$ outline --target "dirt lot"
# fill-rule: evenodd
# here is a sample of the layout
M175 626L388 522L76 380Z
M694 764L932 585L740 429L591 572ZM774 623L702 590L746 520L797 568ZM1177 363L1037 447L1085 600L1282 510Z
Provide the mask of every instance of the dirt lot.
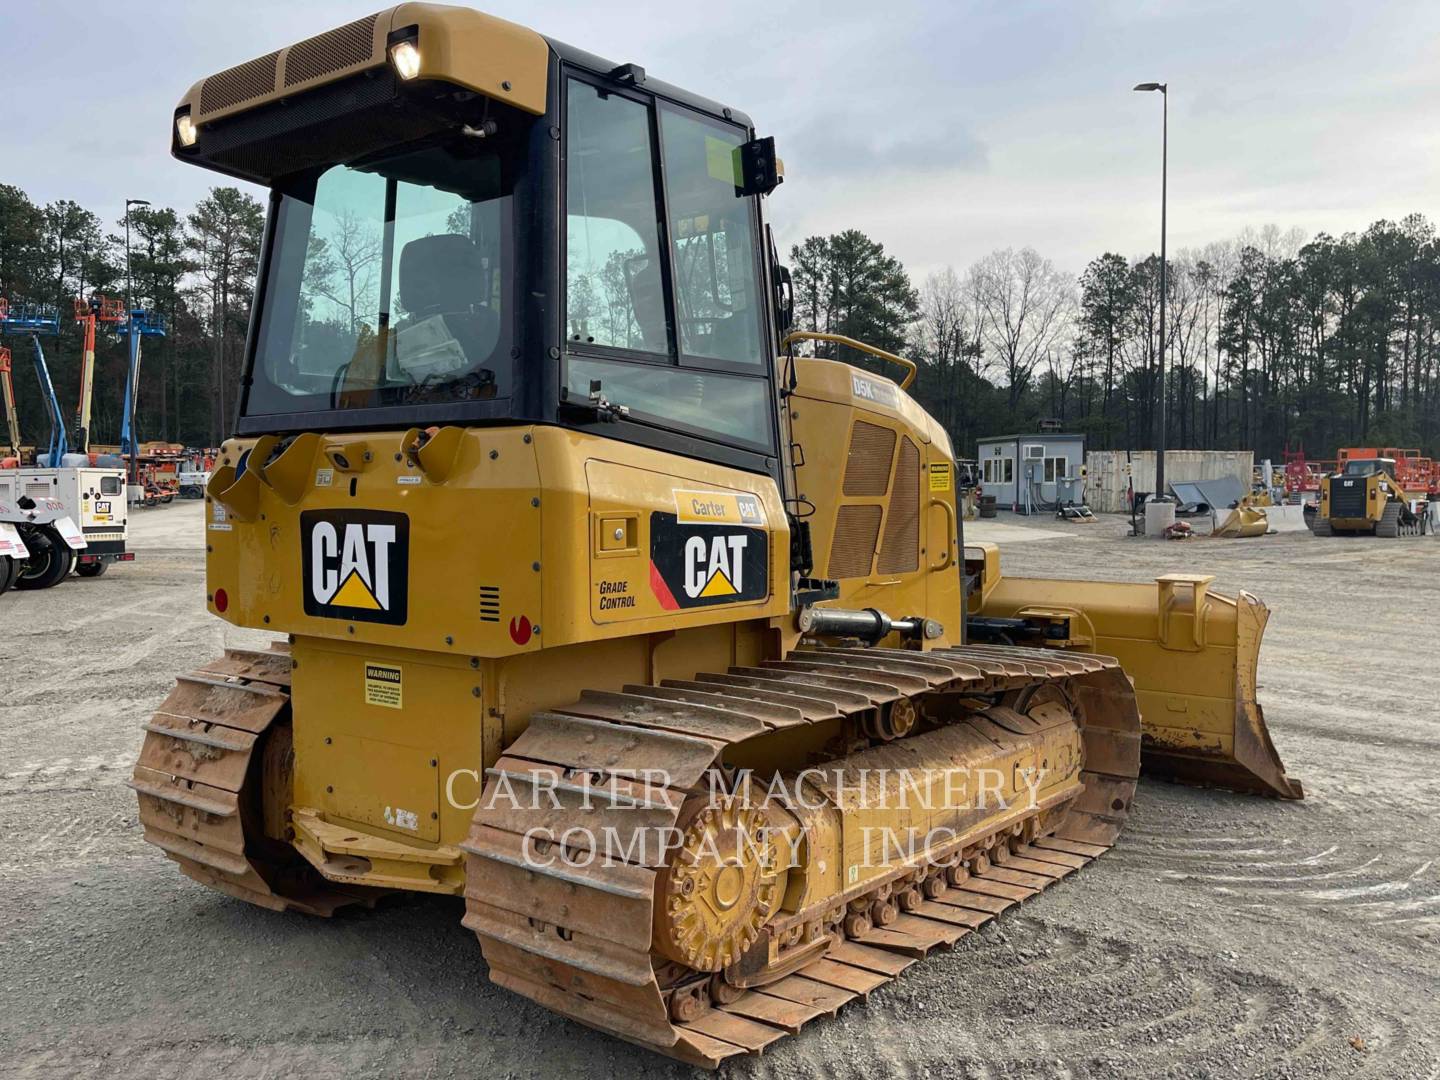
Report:
M1440 730L1433 673L1440 656L1440 540L1313 539L1307 532L1256 540L1171 543L1123 539L1119 520L1087 526L1026 522L1041 533L1007 538L1004 565L1013 574L1146 580L1165 570L1211 570L1222 589L1249 588L1274 608L1261 670L1262 698L1280 753L1309 796L1296 805L1144 782L1115 852L860 1004L729 1070L733 1076L1198 1077L1440 1077L1440 860ZM428 1076L679 1075L687 1070L567 1022L488 984L480 952L455 900L401 897L371 912L323 921L271 914L203 890L142 842L127 778L145 722L173 679L229 644L255 644L265 636L234 631L205 615L199 506L179 504L137 515L134 564L44 593L0 597L0 976L0 1073L13 1076Z

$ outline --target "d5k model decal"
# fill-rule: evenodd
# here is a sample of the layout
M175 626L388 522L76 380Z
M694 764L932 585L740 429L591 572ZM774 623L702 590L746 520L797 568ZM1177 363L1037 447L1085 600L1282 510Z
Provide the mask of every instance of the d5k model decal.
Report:
M768 533L764 528L692 523L678 520L674 513L652 512L650 522L651 551L650 586L661 606L669 610L717 604L759 600L768 596Z
M305 588L304 611L309 616L402 625L407 621L408 591L408 516L398 513L363 510L305 511L301 516L302 559Z

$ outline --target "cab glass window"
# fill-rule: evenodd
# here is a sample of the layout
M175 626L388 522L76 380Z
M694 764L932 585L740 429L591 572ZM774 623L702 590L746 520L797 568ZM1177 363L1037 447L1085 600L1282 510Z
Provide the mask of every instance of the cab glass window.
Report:
M762 362L753 208L737 191L735 167L743 132L625 91L608 89L577 77L566 84L566 348L561 400L584 407L601 398L632 422L772 452L774 407L768 365ZM656 146L664 156L664 169L656 158Z
M1369 476L1379 472L1383 469L1389 471L1393 470L1393 462L1373 459L1347 460L1345 467L1345 475L1352 476Z
M569 341L582 345L597 345L665 355L672 351L665 310L649 110L644 104L574 80L569 85L567 112L567 273L566 332Z
M763 362L758 303L756 235L749 200L740 195L740 149L745 135L738 129L666 107L662 111L662 138L673 265L676 313L682 355L689 358L760 366Z
M626 406L634 419L699 433L713 432L729 440L757 448L768 448L770 441L768 381L754 377L695 371L687 368L572 358L567 368L567 392L571 400L585 401L592 382L600 382L603 395L610 403Z
M246 415L449 402L510 396L510 287L513 276L512 203L504 148L464 144L415 148L359 166L335 166L291 184L280 196L273 244L266 264L253 383L247 398Z

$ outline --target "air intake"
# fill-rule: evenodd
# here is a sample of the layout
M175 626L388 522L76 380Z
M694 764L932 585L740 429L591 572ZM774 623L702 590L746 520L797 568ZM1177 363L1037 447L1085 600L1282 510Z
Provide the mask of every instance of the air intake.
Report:
M920 453L918 447L907 437L902 439L896 466L883 543L879 556L878 571L881 575L913 572L919 569L919 545Z
M501 613L501 591L499 586L480 586L480 618L482 622L496 623L500 621Z
M871 573L882 515L882 507L878 505L850 505L840 507L837 514L828 567L827 576L834 579L865 577Z
M896 438L896 430L857 420L853 425L843 484L843 495L848 496L883 496L886 492L890 474Z
M288 89L311 80L327 76L370 61L376 52L374 34L378 14L366 17L298 43L289 49L285 61L284 87Z
M201 115L223 110L272 93L276 88L277 63L280 53L277 51L210 76L202 85L199 108Z

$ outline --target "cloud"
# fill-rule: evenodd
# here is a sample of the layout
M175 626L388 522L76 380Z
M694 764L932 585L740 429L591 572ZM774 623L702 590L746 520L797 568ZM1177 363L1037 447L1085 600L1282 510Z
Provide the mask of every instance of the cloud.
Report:
M989 166L989 147L973 133L950 117L932 131L916 130L913 124L898 130L879 119L829 112L806 119L799 131L777 136L777 150L792 169L817 178L849 178L857 175L902 177L910 175L955 172L984 172Z
M1019 0L729 0L720 14L667 0L631 0L599 11L591 0L486 0L482 8L744 110L777 143L790 177L769 208L787 242L815 231L861 228L917 269L967 263L995 248L1030 245L1071 271L1104 250L1143 253L1155 245L1158 229L1158 100L1128 91L1137 80L1170 81L1170 238L1172 246L1200 245L1270 221L1338 234L1416 209L1435 214L1440 148L1431 119L1440 99L1434 76L1440 5L1391 0L1312 0L1302 5L1233 0L1093 0L1084 4ZM72 197L115 221L126 195L176 203L184 211L221 177L175 163L168 154L169 119L175 101L194 79L356 17L358 0L250 0L250 17L214 30L234 6L227 0L132 0L107 7L85 0L0 0L11 36L27 44L7 57L6 79L45 108L10 110L0 176L42 202ZM136 25L166 26L167 62L157 65L153 49L112 47ZM55 57L84 55L79 74Z

